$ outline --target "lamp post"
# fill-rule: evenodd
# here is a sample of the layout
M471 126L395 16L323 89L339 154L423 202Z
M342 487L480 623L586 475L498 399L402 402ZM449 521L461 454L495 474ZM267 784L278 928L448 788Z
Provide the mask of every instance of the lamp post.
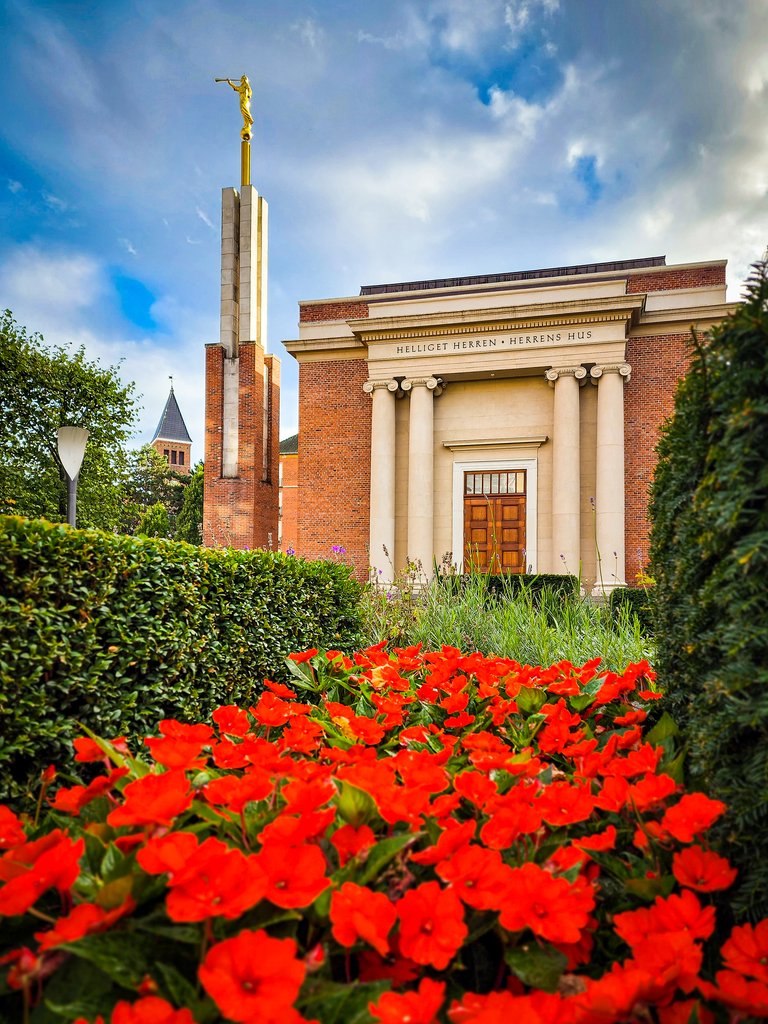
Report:
M77 484L80 470L84 456L86 444L89 436L89 431L84 428L69 426L61 426L57 432L57 442L59 458L67 476L68 488L68 522L73 528L76 524L76 506Z

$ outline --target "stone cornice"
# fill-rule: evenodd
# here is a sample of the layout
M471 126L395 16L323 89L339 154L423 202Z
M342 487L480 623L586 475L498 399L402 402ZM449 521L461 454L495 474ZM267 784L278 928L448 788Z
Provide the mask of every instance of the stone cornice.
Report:
M607 323L637 323L644 306L645 295L639 294L569 301L553 302L478 310L477 309L357 320L351 319L347 322L354 335L364 343L389 342L407 338L459 336L480 333L484 334L571 325Z
M514 447L521 448L537 448L548 441L548 435L535 435L533 436L520 436L511 438L446 440L442 442L444 447L452 451L458 451L470 449L497 449Z
M284 340L282 343L286 350L297 358L303 353L344 349L365 349L365 343L356 337L338 337L334 338L308 339L296 339Z
M687 326L704 323L719 323L738 308L739 303L719 303L714 305L663 309L642 312L637 323L638 328L653 326L669 323L679 325L683 324Z

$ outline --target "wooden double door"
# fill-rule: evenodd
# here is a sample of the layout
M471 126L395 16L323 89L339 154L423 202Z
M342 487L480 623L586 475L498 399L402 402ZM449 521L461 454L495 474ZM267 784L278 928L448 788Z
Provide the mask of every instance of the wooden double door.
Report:
M507 470L494 472L464 472L464 569L495 574L506 573L524 573L526 569L526 472L522 470Z

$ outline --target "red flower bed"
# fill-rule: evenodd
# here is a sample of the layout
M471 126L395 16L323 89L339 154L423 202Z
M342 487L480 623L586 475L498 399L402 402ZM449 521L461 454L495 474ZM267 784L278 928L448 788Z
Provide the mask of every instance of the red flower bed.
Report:
M59 787L40 827L0 807L0 907L4 972L0 1011L11 1019L152 1024L351 1022L592 1024L638 1021L678 1024L768 1018L768 922L735 927L719 952L710 948L716 925L714 897L736 879L728 861L708 848L705 834L726 808L700 793L684 793L674 728L665 716L644 736L646 714L658 696L648 664L631 665L624 674L600 673L598 663L537 668L447 648L431 654L408 648L389 654L380 646L347 658L335 651L293 656L296 689L271 682L252 709L220 708L211 726L164 721L140 754L132 755L123 741L78 740L77 759L104 765L90 786Z

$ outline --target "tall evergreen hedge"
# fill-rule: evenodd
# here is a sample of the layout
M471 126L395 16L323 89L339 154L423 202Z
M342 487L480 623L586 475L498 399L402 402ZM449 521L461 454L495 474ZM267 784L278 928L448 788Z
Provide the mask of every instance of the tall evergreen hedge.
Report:
M655 578L657 665L661 682L668 692L672 710L689 742L689 782L730 805L718 839L741 870L735 907L738 914L757 918L768 914L768 274L765 264L757 264L750 279L746 301L708 340L694 338L691 368L677 394L674 413L663 434L652 497L652 573Z
M315 646L354 649L359 639L358 600L360 589L344 564L308 562L276 553L210 550L177 542L120 536L13 517L0 517L0 800L25 798L36 785L41 766L69 759L65 747L79 731L78 721L103 735L152 733L162 717L202 720L218 705L256 699L264 678L286 677L285 658L290 652Z

